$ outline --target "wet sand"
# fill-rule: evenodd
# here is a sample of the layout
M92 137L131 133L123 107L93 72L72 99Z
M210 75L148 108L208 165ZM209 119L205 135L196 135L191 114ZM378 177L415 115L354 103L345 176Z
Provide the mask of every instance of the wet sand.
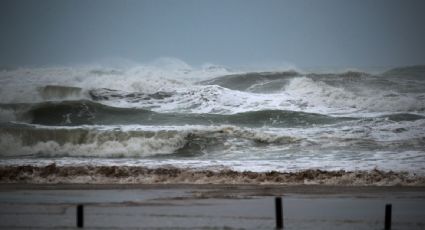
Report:
M393 204L393 229L425 229L425 187L389 186L337 186L303 185L294 186L272 185L191 185L187 184L171 185L108 185L78 184L46 185L24 184L1 184L0 189L0 229L59 229L76 228L76 204L84 204L85 229L273 229L275 225L274 208L274 196L283 196L285 229L383 229L385 204L389 203Z

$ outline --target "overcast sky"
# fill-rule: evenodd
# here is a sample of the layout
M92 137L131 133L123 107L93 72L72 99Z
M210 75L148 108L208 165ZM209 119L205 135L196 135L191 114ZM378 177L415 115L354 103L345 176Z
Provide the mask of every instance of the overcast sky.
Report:
M122 58L140 62L148 62L160 57L175 57L195 66L207 62L231 66L263 65L281 63L291 63L300 67L365 67L425 64L425 1L419 0L312 0L274 1L260 0L256 1L242 0L154 0L150 1L100 0L0 0L0 66L22 66L84 64L107 58Z

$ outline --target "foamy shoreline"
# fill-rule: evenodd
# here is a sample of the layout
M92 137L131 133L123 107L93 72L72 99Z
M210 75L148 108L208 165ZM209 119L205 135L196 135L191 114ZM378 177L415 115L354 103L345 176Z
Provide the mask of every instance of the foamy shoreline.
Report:
M11 183L36 184L192 184L196 185L201 184L248 185L330 185L357 186L425 186L425 177L407 172L397 172L376 170L366 171L327 171L315 169L305 170L294 172L253 172L247 171L241 172L228 169L217 170L190 169L170 167L151 168L140 166L96 166L92 165L82 166L59 166L55 164L44 166L20 165L0 166L0 183L6 184Z

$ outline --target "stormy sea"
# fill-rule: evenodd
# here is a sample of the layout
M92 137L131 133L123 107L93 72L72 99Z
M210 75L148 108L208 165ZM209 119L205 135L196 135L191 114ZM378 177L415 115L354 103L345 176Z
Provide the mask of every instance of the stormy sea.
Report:
M365 71L307 71L298 69L242 71L208 64L197 68L175 61L171 63L154 63L129 67L107 67L99 65L88 66L2 69L0 73L0 176L1 182L68 183L314 183L337 184L425 184L425 66L400 67L372 73Z

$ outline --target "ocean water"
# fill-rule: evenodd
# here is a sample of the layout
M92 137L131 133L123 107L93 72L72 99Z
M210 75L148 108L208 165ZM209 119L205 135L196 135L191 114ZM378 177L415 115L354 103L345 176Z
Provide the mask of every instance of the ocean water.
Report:
M98 165L166 167L263 172L271 171L290 172L311 169L328 170L379 170L425 174L425 66L403 67L377 73L370 73L358 71L320 72L296 70L254 71L233 70L216 65L205 65L197 68L175 60L167 63L153 63L128 67L83 66L75 67L21 68L0 71L0 165Z

